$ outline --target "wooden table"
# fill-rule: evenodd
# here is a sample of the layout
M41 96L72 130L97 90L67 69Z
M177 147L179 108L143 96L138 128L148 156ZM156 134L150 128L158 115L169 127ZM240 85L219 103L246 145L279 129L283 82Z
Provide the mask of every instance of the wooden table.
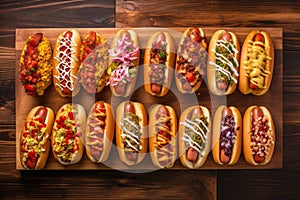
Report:
M244 199L296 199L300 194L299 171L300 156L300 140L299 136L300 112L298 101L300 94L299 76L300 70L297 62L300 55L300 42L299 38L300 28L300 5L294 2L271 2L253 1L239 4L233 1L200 2L196 0L186 2L176 1L172 2L163 0L157 1L110 1L106 0L99 3L91 1L73 1L63 2L59 1L43 2L2 1L0 9L1 26L0 35L0 158L1 177L0 182L0 192L3 198L9 199L13 198L22 199L40 198L44 195L50 198L72 198L135 199ZM183 170L164 170L147 173L134 174L112 170L80 171L76 170L44 171L17 171L16 167L15 86L15 28L61 28L76 27L80 28L135 27L151 27L185 27L189 26L212 27L262 27L283 28L283 142L284 161L282 169L263 170L259 169L218 170L201 170L197 171ZM232 190L236 192L232 195Z

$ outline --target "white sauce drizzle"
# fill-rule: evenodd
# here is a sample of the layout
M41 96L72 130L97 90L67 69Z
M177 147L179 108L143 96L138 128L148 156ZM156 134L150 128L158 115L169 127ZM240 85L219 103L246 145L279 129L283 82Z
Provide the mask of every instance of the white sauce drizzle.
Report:
M76 79L78 78L71 73L71 71L75 67L71 65L74 60L78 61L78 60L74 55L76 52L75 48L77 45L72 39L65 37L64 37L59 41L59 45L56 50L59 52L55 58L59 63L55 68L59 73L59 76L55 75L54 77L60 82L55 84L60 88L61 92L64 88L66 88L71 91L75 90L74 89L74 84L72 78ZM63 47L67 48L63 51L59 50ZM65 80L66 81L64 85L61 83ZM68 54L67 51L71 51Z

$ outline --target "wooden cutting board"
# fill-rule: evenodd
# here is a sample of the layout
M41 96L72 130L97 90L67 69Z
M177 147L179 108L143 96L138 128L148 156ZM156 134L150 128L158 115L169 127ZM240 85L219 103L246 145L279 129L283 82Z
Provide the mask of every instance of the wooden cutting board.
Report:
M132 96L128 98L120 98L112 97L111 92L107 86L102 92L95 95L89 95L82 89L78 95L72 98L63 98L58 95L55 90L53 84L45 91L45 95L40 97L32 97L25 94L24 89L19 80L19 73L18 69L19 65L20 54L26 39L31 35L38 32L42 32L50 41L53 48L58 35L66 30L66 28L36 28L32 29L16 29L16 129L16 168L19 170L23 169L20 162L20 135L27 114L34 106L41 105L47 106L53 109L56 113L63 104L71 102L82 104L88 112L94 102L99 100L103 100L112 104L115 113L117 105L121 102L128 99L135 101L142 102L148 112L152 105L159 103L172 106L175 110L178 118L183 110L188 107L197 104L206 106L211 112L212 117L217 106L223 104L236 106L243 115L247 107L253 105L257 105L266 106L272 113L276 131L276 141L275 148L272 160L266 166L253 166L246 163L242 154L237 164L233 166L220 166L215 164L210 153L204 165L198 170L207 169L265 169L282 168L283 164L283 99L282 80L283 70L282 45L283 37L281 28L259 28L268 32L272 38L275 49L275 65L272 83L269 91L264 96L244 95L237 90L231 95L222 97L211 96L205 82L195 94L191 95L183 95L179 93L173 80L170 90L166 96L160 98L149 95L144 91L143 82L143 69L139 70L136 89ZM109 158L104 164L98 164L92 163L85 154L79 163L68 166L63 166L54 160L53 154L50 153L45 169L61 170L70 169L86 170L91 169L99 170L104 169L116 169L126 171L149 171L156 170L152 163L149 155L147 155L144 161L137 166L129 167L121 163L118 156L116 146L113 145ZM143 60L143 55L147 40L152 33L158 31L168 31L173 37L177 48L182 33L184 32L185 28L133 28L137 33L140 39L141 57L141 63ZM113 37L120 28L74 28L80 33L83 38L92 30L97 32L111 43ZM252 28L226 28L225 30L234 32L238 37L241 45L249 32L253 30ZM223 27L202 27L206 35L208 44L213 33ZM178 159L175 164L170 170L187 170L187 168L183 167Z

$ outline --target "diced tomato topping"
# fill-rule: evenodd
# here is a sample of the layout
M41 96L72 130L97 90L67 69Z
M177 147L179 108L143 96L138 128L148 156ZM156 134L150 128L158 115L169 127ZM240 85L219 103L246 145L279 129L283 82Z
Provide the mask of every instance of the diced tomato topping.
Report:
M70 120L74 120L74 113L72 112L68 112L68 116Z

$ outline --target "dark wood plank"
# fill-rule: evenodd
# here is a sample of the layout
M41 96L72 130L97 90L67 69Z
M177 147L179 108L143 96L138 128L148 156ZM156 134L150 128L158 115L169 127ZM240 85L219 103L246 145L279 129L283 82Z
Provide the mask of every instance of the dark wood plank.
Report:
M299 49L300 45L299 37L299 29L295 28L300 26L300 9L299 2L295 1L258 1L260 0L238 2L234 1L200 1L196 0L182 1L172 1L172 4L169 0L153 1L134 1L116 0L116 27L136 27L151 26L160 27L197 26L204 27L211 26L234 27L282 27L284 30L284 50L294 50Z

